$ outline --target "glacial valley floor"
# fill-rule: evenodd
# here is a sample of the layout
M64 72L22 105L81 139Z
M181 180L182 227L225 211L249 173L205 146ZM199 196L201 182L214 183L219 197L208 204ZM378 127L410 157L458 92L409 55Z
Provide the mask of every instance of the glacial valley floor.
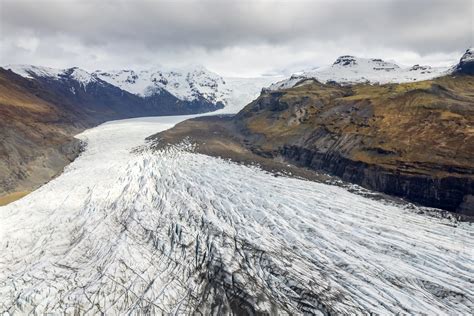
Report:
M144 140L147 136L171 127L187 117L156 117L109 122L88 130L77 136L87 143L86 150L58 177L22 199L0 208L0 314L38 313L123 314L127 313L176 314L294 314L429 314L469 315L474 308L474 229L471 223L427 216L412 205L397 204L360 195L337 186L274 175L258 168L192 152L192 143L184 143L153 152Z

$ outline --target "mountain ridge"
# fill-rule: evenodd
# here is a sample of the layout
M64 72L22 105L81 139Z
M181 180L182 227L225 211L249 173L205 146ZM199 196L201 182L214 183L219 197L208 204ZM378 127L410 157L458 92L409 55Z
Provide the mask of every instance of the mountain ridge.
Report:
M407 67L400 66L394 62L386 61L379 58L367 58L357 57L350 55L343 55L337 58L332 65L326 66L304 71L294 74L288 78L273 84L268 87L269 90L279 90L293 87L303 81L309 79L314 79L322 83L335 82L342 84L350 84L363 83L378 84L395 83L414 82L432 79L450 74L463 73L463 69L467 69L472 62L472 57L468 57L474 55L474 48L468 48L459 62L459 63L446 67L433 67L426 65L417 64ZM470 67L470 74L474 73Z
M85 90L90 83L105 82L137 96L143 98L151 97L154 95L163 93L165 91L182 101L191 101L202 100L215 105L225 102L231 92L222 77L208 70L202 66L194 66L190 68L163 70L156 68L138 71L130 69L105 71L101 70L89 72L78 67L74 67L61 69L30 65L20 64L18 65L7 65L4 69L9 69L21 76L30 79L40 79L49 78L55 80L76 80Z

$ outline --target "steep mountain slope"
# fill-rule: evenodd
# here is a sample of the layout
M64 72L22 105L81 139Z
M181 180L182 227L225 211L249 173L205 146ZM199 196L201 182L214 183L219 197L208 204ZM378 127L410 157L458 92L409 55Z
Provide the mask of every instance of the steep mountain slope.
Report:
M58 96L50 93L36 82L25 79L13 73L0 68L0 173L0 197L6 194L21 196L21 192L29 191L45 182L55 175L79 153L80 143L71 136L93 124L84 116L77 112L71 104L60 103Z
M454 72L455 74L459 74L474 75L474 48L469 48L462 57L460 61L454 68Z

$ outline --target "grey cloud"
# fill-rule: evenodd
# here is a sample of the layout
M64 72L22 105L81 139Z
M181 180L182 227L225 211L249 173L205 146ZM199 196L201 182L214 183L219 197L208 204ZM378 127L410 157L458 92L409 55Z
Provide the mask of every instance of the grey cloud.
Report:
M327 1L256 1L227 1L223 0L205 1L116 1L0 0L2 38L13 38L27 34L52 43L55 38L70 38L87 49L108 51L111 55L126 54L131 50L141 49L144 55L175 52L179 55L186 49L200 49L212 53L231 47L247 47L255 45L291 46L296 50L305 48L305 43L335 43L340 46L342 54L351 51L353 45L377 49L381 48L414 52L421 55L437 53L449 53L462 50L473 44L473 0L430 1L426 0L402 1L375 0L345 1L341 0Z

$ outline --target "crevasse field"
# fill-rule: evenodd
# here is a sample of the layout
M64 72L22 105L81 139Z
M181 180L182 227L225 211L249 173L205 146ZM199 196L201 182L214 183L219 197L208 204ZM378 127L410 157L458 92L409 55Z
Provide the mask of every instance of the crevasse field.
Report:
M190 152L185 144L156 153L146 149L138 152L132 149L145 144L144 137L171 127L187 117L158 117L109 122L78 135L88 143L86 151L57 178L21 200L0 209L0 314L52 313L121 314L129 313L174 314L190 314L197 311L208 314L267 312L271 314L349 314L449 314L453 315L470 314L474 307L474 287L473 226L418 214L415 210L354 194L341 187L271 175L261 170Z

